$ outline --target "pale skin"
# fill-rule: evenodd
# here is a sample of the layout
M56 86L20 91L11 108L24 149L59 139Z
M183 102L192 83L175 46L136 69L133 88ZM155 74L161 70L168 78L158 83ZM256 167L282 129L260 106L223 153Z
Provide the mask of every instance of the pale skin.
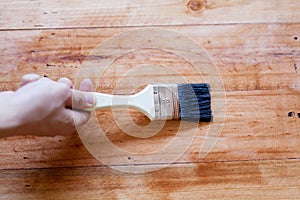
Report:
M12 136L23 135L50 136L54 136L59 135L68 136L75 132L77 127L85 123L89 119L90 113L84 109L92 108L96 102L93 95L87 92L92 91L92 82L88 79L83 80L78 90L73 90L74 84L67 78L62 78L56 81L34 74L28 74L23 76L18 90L14 91L10 91L0 92L0 138Z

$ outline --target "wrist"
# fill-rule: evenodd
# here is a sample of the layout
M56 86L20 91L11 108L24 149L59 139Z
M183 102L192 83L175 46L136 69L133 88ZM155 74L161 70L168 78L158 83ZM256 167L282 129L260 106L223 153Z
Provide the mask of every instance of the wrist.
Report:
M1 92L0 95L0 111L1 115L0 120L0 134L2 134L4 132L12 132L22 125L22 118L20 114L19 113L19 108L17 100L15 95L14 92Z

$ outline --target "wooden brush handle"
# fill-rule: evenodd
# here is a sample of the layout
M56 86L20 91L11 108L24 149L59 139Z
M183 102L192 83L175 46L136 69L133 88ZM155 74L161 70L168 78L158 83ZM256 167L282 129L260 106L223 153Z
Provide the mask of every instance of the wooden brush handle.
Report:
M113 108L112 107L116 108L129 107L132 103L132 96L128 95L114 95L99 93L94 93L96 99L96 103L95 108L96 109Z
M97 110L101 109L110 108L131 108L141 112L147 116L152 121L155 117L154 102L153 91L153 87L152 85L148 85L147 87L140 92L133 95L114 95L99 93L94 93L96 100L96 104L94 108Z

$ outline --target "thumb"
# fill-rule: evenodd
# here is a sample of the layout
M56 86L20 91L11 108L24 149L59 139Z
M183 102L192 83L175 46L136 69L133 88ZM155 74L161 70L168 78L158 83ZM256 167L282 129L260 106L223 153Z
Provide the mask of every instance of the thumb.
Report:
M95 96L93 92L85 92L77 90L72 90L72 103L71 107L74 109L86 109L91 108L95 105L96 101Z
M92 81L89 79L84 79L81 83L79 90L73 90L72 101L71 105L68 105L75 109L83 109L92 108L96 103L95 97L93 93L91 92L93 89Z

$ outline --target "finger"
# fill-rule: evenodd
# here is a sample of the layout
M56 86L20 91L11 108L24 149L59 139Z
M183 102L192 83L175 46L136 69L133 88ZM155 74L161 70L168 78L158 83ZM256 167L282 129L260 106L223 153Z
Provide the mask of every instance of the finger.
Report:
M59 83L48 78L43 77L38 80L38 81L31 84L33 90L33 94L37 95L39 100L41 104L47 105L59 106L64 106L67 100L72 98L72 89L71 89L65 84ZM53 99L53 101L49 101L49 99ZM48 109L52 108L51 106Z
M4 95L2 96L6 95L4 96L9 96L15 93L12 91L2 91L4 92L0 92L1 96Z
M61 78L56 82L61 83L67 86L67 87L72 89L74 86L71 80L67 78L63 77L65 78ZM68 108L69 106L71 109L72 105L72 96L66 100L66 104Z
M81 84L80 87L80 91L78 90L73 90L73 94L71 99L68 99L66 103L67 107L70 107L76 109L82 109L91 108L95 105L96 101L94 95L91 93L87 93L87 92L92 91L93 87L92 85L92 81L89 79L84 79ZM85 90L86 92L84 92Z
M17 90L15 93L18 99L23 100L21 101L25 106L21 109L26 113L30 113L30 116L27 116L25 122L26 120L33 121L37 121L44 118L48 116L55 111L60 109L61 107L65 108L65 103L67 100L72 98L72 90L64 84L61 84L44 77L42 77L37 81L27 85Z
M64 131L60 131L59 135L63 135L66 136L73 135L71 134L75 132L73 131L78 128L80 126L87 122L90 116L90 113L86 111L82 111L66 109L62 109L59 113L57 113L55 121L60 122L61 126L60 129Z
M80 90L82 91L86 91L89 92L93 90L93 88L92 81L89 79L84 79L81 84L80 86Z
M87 122L90 117L90 112L85 111L71 110L72 112L73 118L75 125L76 128L82 125Z
M71 106L74 109L85 109L92 108L95 104L96 102L94 94L91 92L85 92L77 90L72 90L72 98L71 105L68 104L70 103L68 100L67 105L67 106Z
M19 88L20 87L22 87L27 84L38 80L42 77L36 74L27 74L23 76L21 80Z
M72 87L74 86L71 80L67 78L61 78L56 82L62 83L66 85L70 88L74 88Z
M60 116L60 120L66 122L64 123L70 127L74 127L74 128L78 127L82 125L86 122L87 122L90 116L90 112L86 111L72 110L68 109L64 109L62 115Z

